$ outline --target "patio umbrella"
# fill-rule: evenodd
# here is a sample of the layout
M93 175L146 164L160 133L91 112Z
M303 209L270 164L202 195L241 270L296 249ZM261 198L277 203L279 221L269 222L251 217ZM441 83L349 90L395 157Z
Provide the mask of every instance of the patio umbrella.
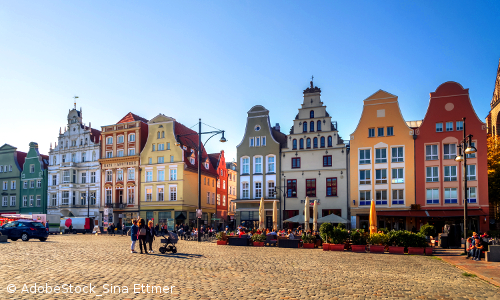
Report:
M313 231L317 231L318 229L318 217L317 204L317 200L314 200L313 215Z
M370 209L369 222L369 226L370 234L375 233L377 233L377 228L376 223L377 219L375 205L375 200L374 202L372 198Z
M277 201L273 201L273 230L277 230L278 224L278 218L277 205Z
M347 224L348 222L347 220L341 217L334 214L331 214L329 215L318 219L317 222L321 224L322 223L342 223Z
M304 211L304 219L305 223L304 226L304 230L306 233L309 229L309 222L310 218L309 213L309 197L306 197Z
M299 223L301 224L305 222L305 220L304 216L298 215L295 216L290 218L283 221L283 222L287 223L288 222L295 223ZM313 221L313 219L311 217L309 220L309 223L312 223Z
M259 210L259 229L261 230L265 229L265 216L264 203L264 199L262 196L261 198Z

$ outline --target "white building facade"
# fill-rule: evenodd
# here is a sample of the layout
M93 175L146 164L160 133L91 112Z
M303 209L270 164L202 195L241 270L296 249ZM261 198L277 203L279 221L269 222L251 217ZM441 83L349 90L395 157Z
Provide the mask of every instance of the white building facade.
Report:
M47 214L58 214L65 217L88 217L98 219L100 198L100 165L98 160L100 156L100 131L85 125L82 121L82 110L79 111L75 108L69 111L67 119L68 123L63 132L60 131L58 141L52 149L52 144L49 152L48 203Z

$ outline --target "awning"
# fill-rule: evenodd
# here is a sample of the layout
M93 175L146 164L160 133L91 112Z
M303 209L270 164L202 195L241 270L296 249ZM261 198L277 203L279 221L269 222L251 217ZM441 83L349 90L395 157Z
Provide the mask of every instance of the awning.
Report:
M347 223L349 222L345 219L341 217L334 214L330 214L317 220L318 223Z
M185 220L187 219L183 211L175 211L175 219L178 220Z
M404 217L428 217L424 210L407 210L405 211L377 211L377 215L379 216Z
M304 215L297 215L295 216L284 221L284 222L301 223L305 223L305 219ZM310 219L310 223L313 223L313 219L311 217Z
M463 217L464 213L463 208L462 210L458 209L459 210L417 210L395 211L377 211L377 216L401 217L424 217L422 218L431 217ZM486 216L489 214L480 209L468 209L468 216Z

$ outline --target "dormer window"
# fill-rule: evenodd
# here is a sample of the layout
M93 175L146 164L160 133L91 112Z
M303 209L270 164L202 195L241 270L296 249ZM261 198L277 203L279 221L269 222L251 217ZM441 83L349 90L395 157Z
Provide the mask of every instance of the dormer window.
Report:
M205 169L207 169L208 171L209 167L209 164L207 162L203 165L205 165Z
M190 157L190 162L193 166L195 163L195 159L192 157Z

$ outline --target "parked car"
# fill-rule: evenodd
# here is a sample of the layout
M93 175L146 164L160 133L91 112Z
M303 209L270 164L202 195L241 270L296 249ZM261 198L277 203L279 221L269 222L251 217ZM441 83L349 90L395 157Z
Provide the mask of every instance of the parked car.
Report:
M15 241L21 238L21 240L26 241L33 238L38 239L41 241L47 241L48 233L45 226L42 223L29 220L16 220L3 225L0 229L1 234L6 236L13 241Z

